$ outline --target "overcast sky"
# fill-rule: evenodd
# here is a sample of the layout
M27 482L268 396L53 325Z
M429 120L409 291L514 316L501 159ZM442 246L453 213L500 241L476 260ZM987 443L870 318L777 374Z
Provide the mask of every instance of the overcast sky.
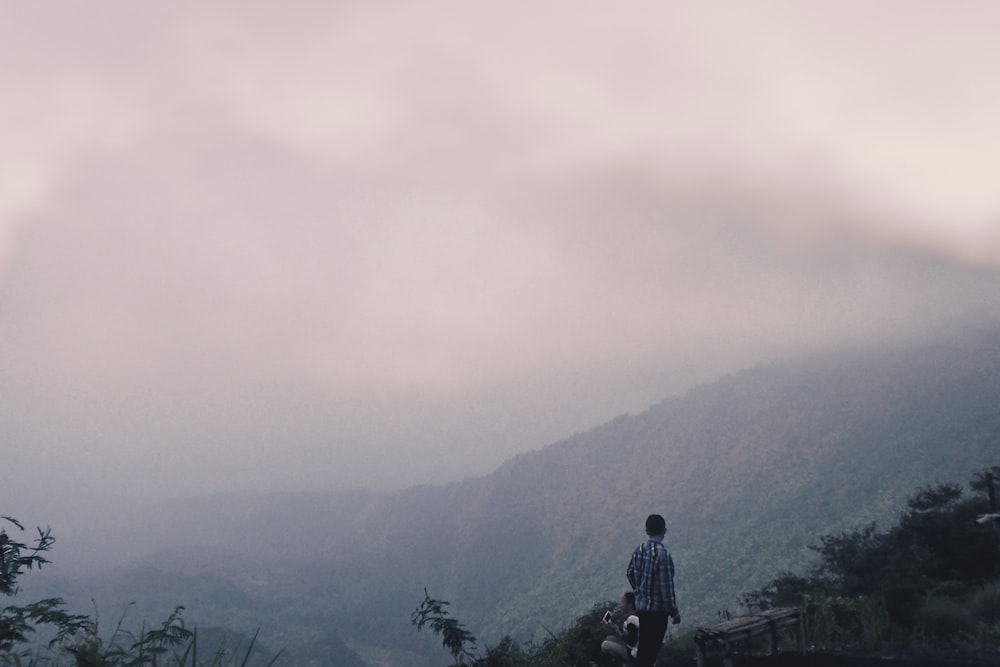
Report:
M357 485L388 489L485 473L508 457L634 411L727 371L797 351L922 331L938 323L1000 312L1000 39L1000 5L994 2L508 2L21 1L0 0L0 486L8 514L40 495L77 504L94 495L150 497L216 491L321 489Z

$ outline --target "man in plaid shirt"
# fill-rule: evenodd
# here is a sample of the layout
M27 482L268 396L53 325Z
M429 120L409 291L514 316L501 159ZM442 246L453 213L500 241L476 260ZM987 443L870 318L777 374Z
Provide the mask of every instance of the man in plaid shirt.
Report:
M671 556L662 543L666 532L665 521L661 515L653 514L646 519L647 541L637 547L633 554L627 570L627 577L635 593L637 614L641 629L636 661L638 667L652 667L659 651L666 631L668 620L672 618L675 624L681 622L674 591L674 566Z

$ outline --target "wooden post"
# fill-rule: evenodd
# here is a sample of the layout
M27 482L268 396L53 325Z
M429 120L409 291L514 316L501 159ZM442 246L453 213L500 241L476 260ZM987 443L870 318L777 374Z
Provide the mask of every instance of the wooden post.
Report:
M804 656L806 652L804 622L804 612L800 609L798 616L798 621L795 627L795 631L798 651L800 655Z
M987 470L985 475L987 486L990 509L991 513L996 512L997 508L996 491L995 492L994 478L991 470Z

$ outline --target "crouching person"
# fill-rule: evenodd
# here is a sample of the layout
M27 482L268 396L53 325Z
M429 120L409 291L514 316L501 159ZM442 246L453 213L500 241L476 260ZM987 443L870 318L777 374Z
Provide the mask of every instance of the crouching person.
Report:
M626 617L621 624L609 623L615 634L607 636L600 646L603 653L618 659L624 663L630 665L634 663L636 657L639 640L639 620L635 613L635 595L632 591L624 593L620 602L621 613Z

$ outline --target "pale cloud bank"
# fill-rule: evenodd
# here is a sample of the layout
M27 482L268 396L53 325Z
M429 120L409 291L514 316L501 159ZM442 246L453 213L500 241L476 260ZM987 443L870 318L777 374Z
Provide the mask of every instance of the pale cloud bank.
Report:
M391 486L484 471L507 456L652 402L737 365L839 341L862 341L972 316L996 316L1000 254L1000 95L995 3L903 3L564 3L140 3L3 3L0 24L0 357L3 430L22 443L4 484L46 473L68 487L171 492L169 482L145 480L142 470L181 480L180 488L307 488L352 483Z

